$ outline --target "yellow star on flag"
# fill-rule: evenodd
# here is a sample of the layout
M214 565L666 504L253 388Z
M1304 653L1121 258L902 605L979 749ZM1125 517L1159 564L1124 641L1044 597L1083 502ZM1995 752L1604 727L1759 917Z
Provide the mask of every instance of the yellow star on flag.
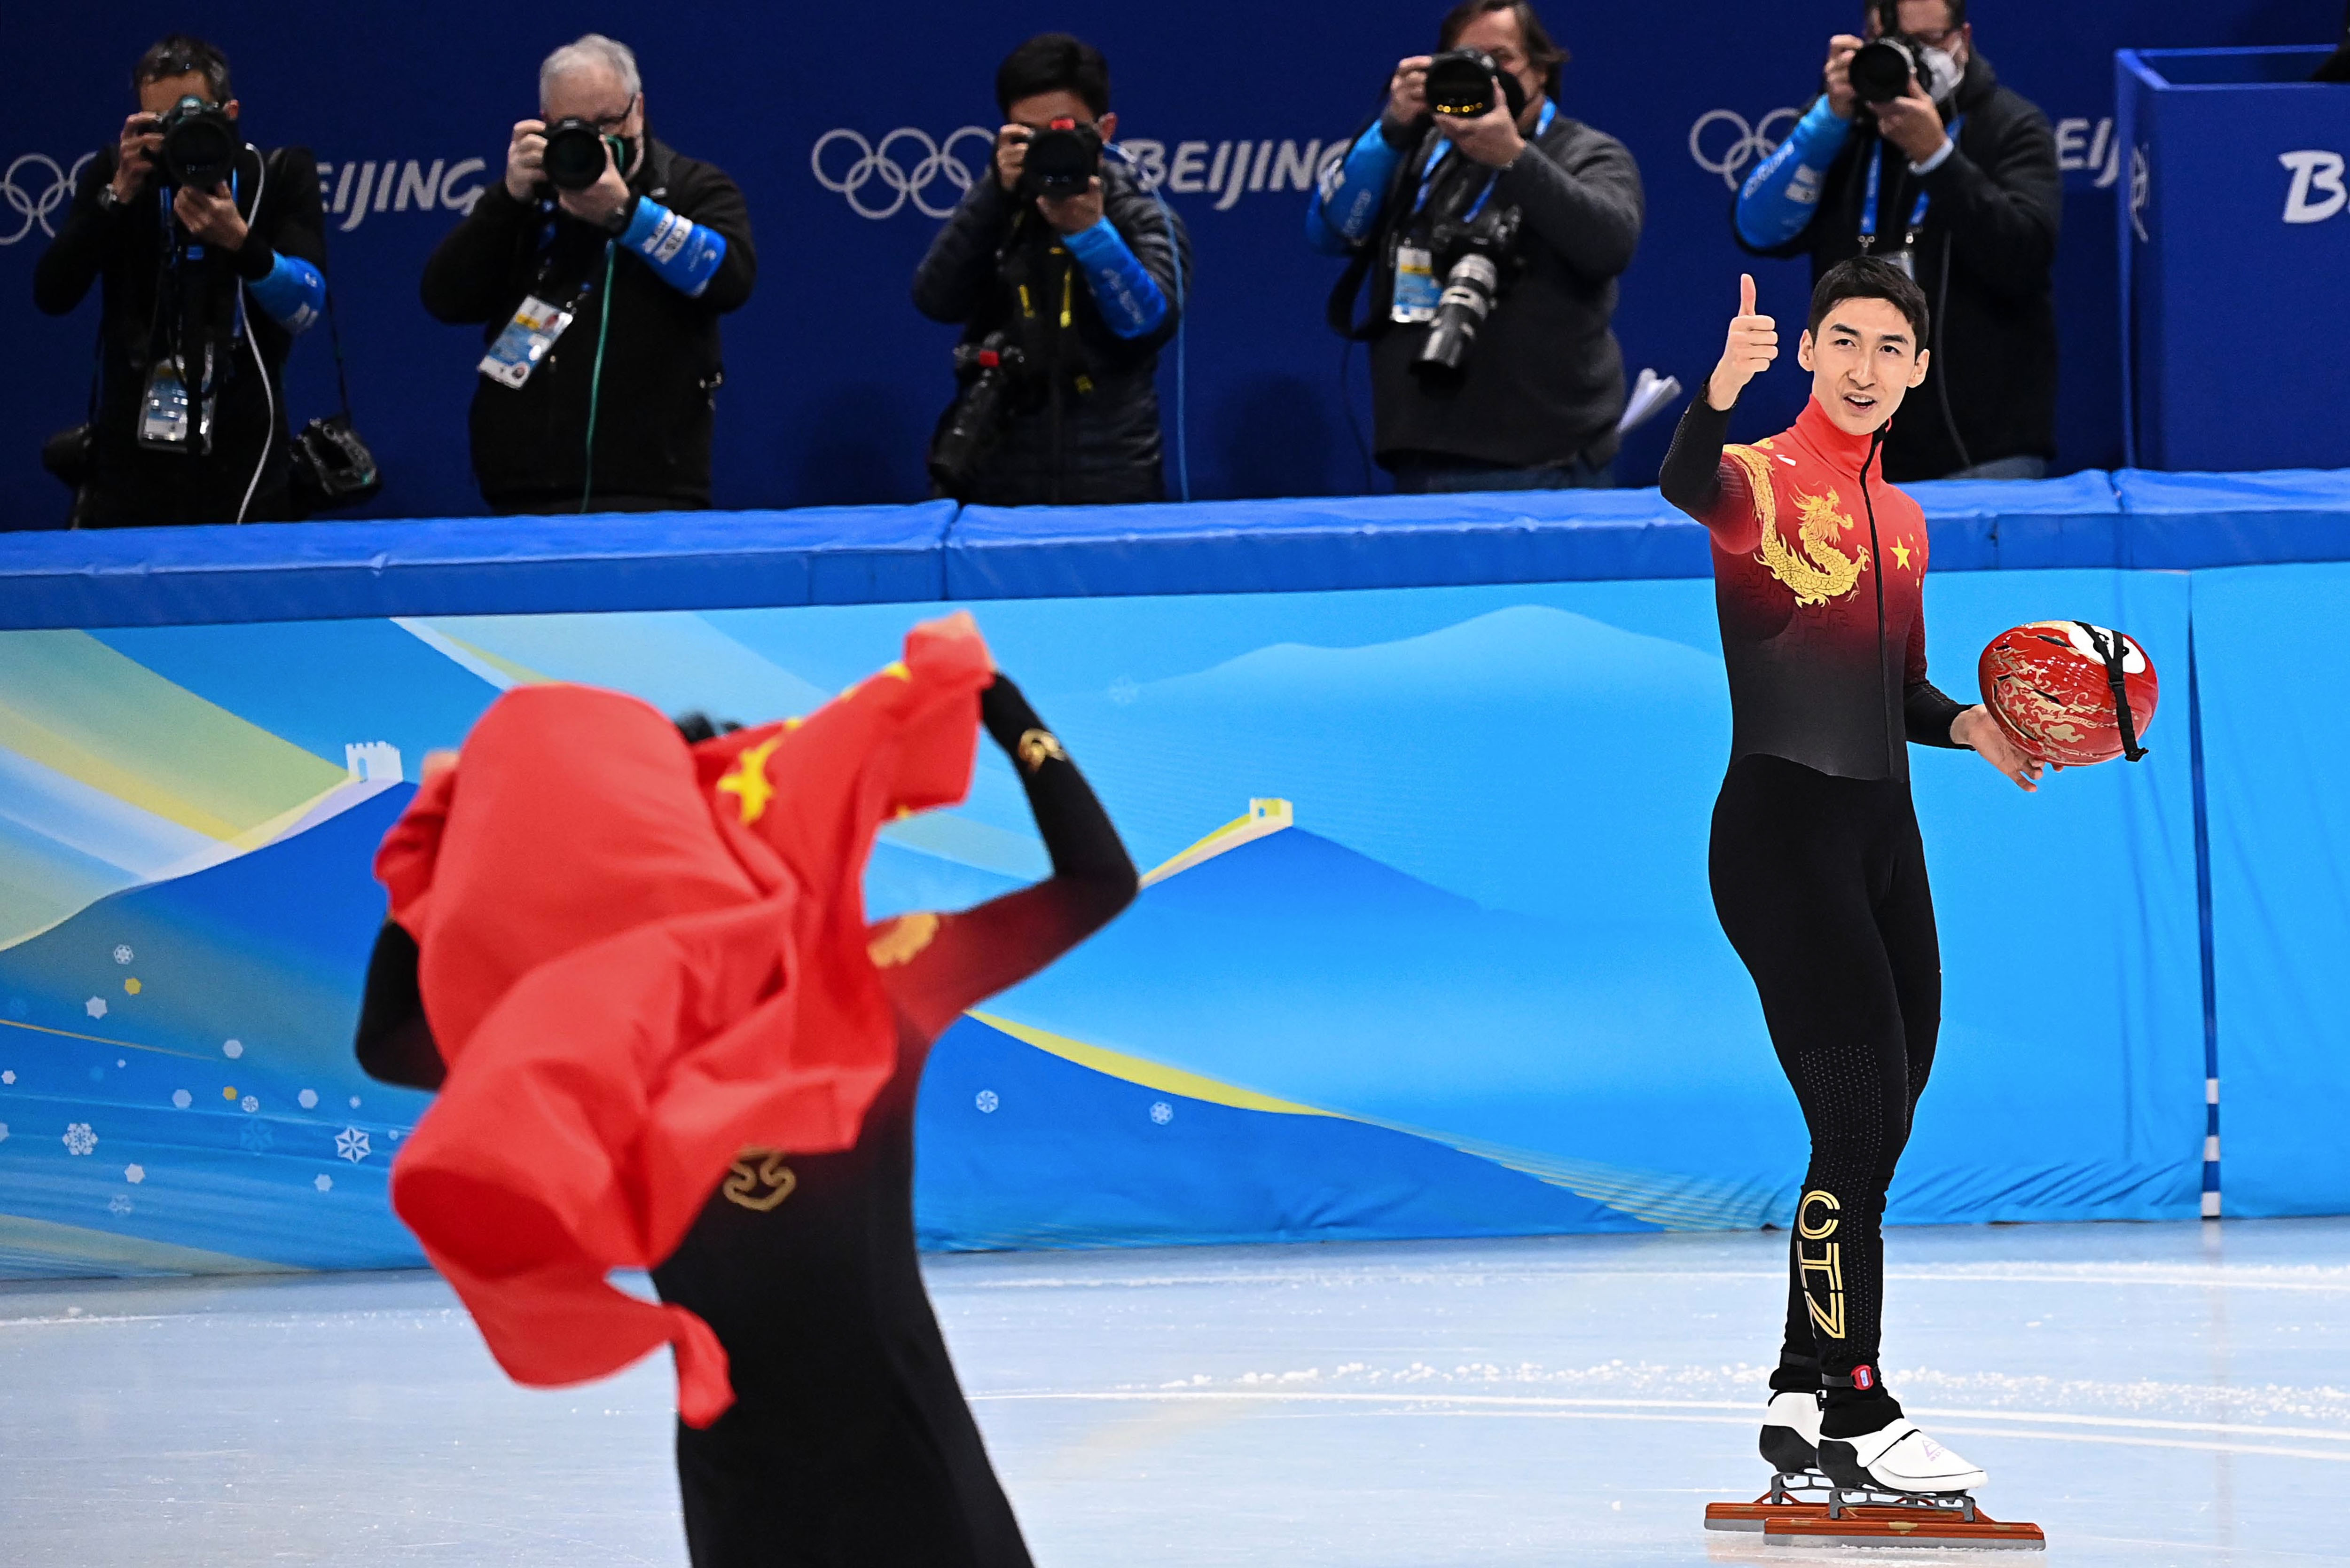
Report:
M738 800L741 822L746 826L755 823L764 813L775 790L765 774L765 764L780 742L780 735L741 753L734 768L720 779L715 786L718 791L734 794Z
M1898 569L1908 569L1909 566L1910 547L1906 544L1897 543L1890 547L1896 558Z

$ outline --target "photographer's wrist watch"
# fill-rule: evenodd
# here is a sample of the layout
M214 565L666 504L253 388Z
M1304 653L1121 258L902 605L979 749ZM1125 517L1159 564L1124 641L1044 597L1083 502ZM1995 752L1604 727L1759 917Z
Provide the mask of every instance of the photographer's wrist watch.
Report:
M109 213L120 212L126 204L117 192L112 183L109 182L101 186L96 200L100 210Z

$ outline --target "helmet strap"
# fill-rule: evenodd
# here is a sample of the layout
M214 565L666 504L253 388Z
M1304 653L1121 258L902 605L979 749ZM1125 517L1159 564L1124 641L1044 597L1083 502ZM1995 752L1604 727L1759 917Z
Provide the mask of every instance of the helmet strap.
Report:
M2126 696L2124 665L2128 647L2127 639L2117 631L2108 631L2084 622L2074 622L2085 632L2105 664L2116 714L2116 722L2126 758L2134 764L2148 753L2138 744L2134 712Z

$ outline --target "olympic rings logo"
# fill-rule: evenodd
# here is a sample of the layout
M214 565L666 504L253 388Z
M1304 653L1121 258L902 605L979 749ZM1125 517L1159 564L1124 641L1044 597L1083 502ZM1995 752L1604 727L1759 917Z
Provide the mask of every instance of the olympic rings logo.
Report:
M992 164L994 132L980 126L964 126L937 142L921 130L900 127L871 144L857 130L836 128L817 140L811 152L811 170L817 182L827 190L843 194L853 210L867 219L878 221L895 215L910 200L918 211L932 218L945 218L979 175L955 151L967 139L975 139L987 151L979 166L983 172ZM934 205L928 193L942 180L948 189L945 205ZM888 199L862 194L878 181Z
M29 153L16 157L0 176L0 206L18 216L18 227L12 233L0 234L0 245L11 245L28 237L36 225L53 238L57 231L51 222L52 215L70 202L79 176L95 153L86 153L68 169L44 154ZM28 188L19 177L29 169L47 171L46 181L36 180L35 187Z
M1770 112L1752 126L1737 112L1721 109L1708 112L1695 122L1688 139L1690 154L1700 168L1721 175L1731 191L1739 190L1746 169L1768 158L1800 118L1800 109L1784 108ZM1708 134L1718 126L1726 128L1734 137L1723 147L1721 133ZM1718 151L1709 151L1709 142L1721 149ZM1775 136L1773 128L1784 121Z

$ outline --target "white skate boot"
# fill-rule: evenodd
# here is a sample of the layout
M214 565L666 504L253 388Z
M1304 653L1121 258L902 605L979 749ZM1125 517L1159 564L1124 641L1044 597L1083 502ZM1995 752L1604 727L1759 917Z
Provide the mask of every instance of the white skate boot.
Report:
M1840 1487L1910 1494L1934 1495L1970 1491L1987 1484L1987 1474L1927 1435L1905 1417L1895 1420L1876 1432L1851 1438L1820 1438L1817 1444L1820 1468Z
M1762 1457L1780 1474L1796 1475L1817 1469L1822 1417L1820 1398L1816 1393L1774 1392L1767 1404L1758 1444Z

